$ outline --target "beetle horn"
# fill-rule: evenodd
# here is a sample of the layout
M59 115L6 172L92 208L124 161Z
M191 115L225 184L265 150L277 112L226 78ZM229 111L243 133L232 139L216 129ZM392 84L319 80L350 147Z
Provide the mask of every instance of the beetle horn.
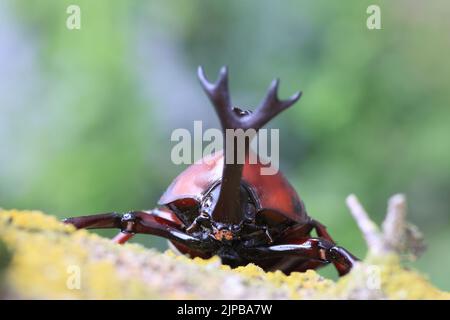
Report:
M243 165L238 164L234 161L227 161L227 142L225 138L224 162L219 198L216 203L212 213L212 218L216 221L227 223L233 223L237 224L243 219L243 214L240 210L240 187ZM238 116L233 112L228 85L228 71L226 65L220 69L218 80L214 83L210 83L206 77L203 69L200 65L198 69L198 77L205 92L213 105L218 116L221 124L223 135L225 137L226 129L233 129L238 128L240 124ZM236 156L237 148L235 148L234 155Z
M240 118L232 110L232 106L228 86L228 70L226 66L222 67L219 73L219 77L216 83L210 83L206 77L203 68L199 65L198 72L198 76L204 90L214 106L217 113L223 129L253 129L258 130L280 113L296 103L303 94L299 91L286 100L279 100L278 95L279 79L274 79L271 84L265 98L255 112L248 116Z
M237 128L239 125L239 120L235 114L231 112L232 108L231 99L229 94L228 81L228 70L226 66L222 67L219 73L219 77L216 83L210 83L207 79L204 72L203 68L200 66L198 69L198 76L204 90L207 95L212 103L218 116L223 130L230 128Z
M248 120L247 126L254 129L258 130L268 122L280 113L288 108L294 104L300 99L303 92L299 91L286 100L279 100L278 95L279 79L274 79L271 84L269 88L268 92L265 98L259 107L255 111L252 116Z
M228 81L228 70L226 66L222 67L219 73L218 80L214 83L209 82L205 75L203 68L199 65L198 72L198 76L201 84L205 92L213 105L218 116L221 124L224 137L227 129L241 129L245 130L250 129L258 130L264 125L281 112L291 106L301 98L301 92L298 92L286 100L278 100L278 93L279 79L273 81L265 98L254 113L239 116L233 109L229 92ZM241 212L240 199L240 189L243 166L243 164L236 163L238 148L234 148L233 152L227 152L227 146L231 141L225 138L224 159L224 166L222 176L221 188L219 198L213 210L212 217L217 221L228 223L237 223L241 222L244 212ZM245 151L247 154L249 147L249 140L246 144ZM230 155L235 158L229 159Z

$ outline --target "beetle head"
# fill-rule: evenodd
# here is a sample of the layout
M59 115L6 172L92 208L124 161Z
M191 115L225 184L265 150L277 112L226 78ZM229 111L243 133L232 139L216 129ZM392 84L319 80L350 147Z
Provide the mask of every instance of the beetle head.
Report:
M210 236L219 241L231 241L240 237L243 224L254 223L255 221L256 212L255 201L253 196L243 184L240 189L239 205L240 215L242 219L236 223L225 223L215 219L213 213L218 202L220 194L220 184L217 184L208 191L203 198L200 204L199 215L195 220L196 225L206 232L210 234Z

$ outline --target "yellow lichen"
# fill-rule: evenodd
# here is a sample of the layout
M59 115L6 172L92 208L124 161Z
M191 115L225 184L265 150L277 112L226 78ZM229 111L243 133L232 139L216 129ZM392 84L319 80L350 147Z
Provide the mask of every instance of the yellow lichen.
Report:
M429 283L424 276L418 273L402 268L399 257L395 255L392 255L383 262L380 261L379 257L366 259L371 263L377 263L377 266L381 267L382 288L388 298L393 299L450 299L450 293L445 293L439 290ZM409 284L406 287L405 284Z
M84 230L75 230L72 226L64 225L54 218L37 211L12 211L0 211L0 242L6 246L8 252L0 249L0 262L6 261L1 276L0 293L5 298L84 299L176 299L180 298L191 299L215 298L230 299L280 299L307 298L311 299L332 298L450 299L450 293L440 291L434 287L420 274L402 268L397 256L371 257L357 266L353 272L336 282L324 278L312 270L302 273L293 273L288 276L280 272L266 272L252 264L234 269L223 265L217 257L206 260L176 255L172 252L160 253L136 244L117 245L106 239ZM379 287L374 288L370 284L374 275L379 275Z

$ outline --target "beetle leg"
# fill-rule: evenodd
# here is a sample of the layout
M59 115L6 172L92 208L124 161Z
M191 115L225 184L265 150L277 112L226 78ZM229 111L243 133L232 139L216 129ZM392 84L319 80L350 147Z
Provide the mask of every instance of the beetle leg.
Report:
M164 212L158 209L148 211L134 211L121 215L117 213L109 213L89 216L75 217L66 219L62 222L74 225L77 229L84 228L88 229L103 228L119 228L124 235L119 235L114 239L119 243L123 243L133 235L139 233L157 235L180 243L189 247L196 248L202 247L203 243L200 239L196 238L185 233L181 230L181 226L177 222L164 218Z
M317 233L318 236L323 238L333 243L336 243L328 233L325 226L316 220L312 219L310 225L312 225Z
M315 261L309 260L311 261L306 261L296 266L296 271L300 272L304 272L311 269L317 269L325 265L324 264L324 263L320 261Z
M332 243L335 244L335 242L332 238L328 233L325 226L319 222L315 220L312 220L311 223L316 231L318 236L322 238L327 240ZM340 263L337 261L333 261L333 263L335 267L338 271L340 275L343 275L349 272L352 266L348 266L345 264ZM354 261L358 261L359 260L344 249L346 253L353 257Z
M119 232L112 240L114 242L118 244L123 244L129 240L135 235L130 233Z
M314 260L308 259L304 259L290 256L290 257L281 260L270 266L265 269L267 271L275 271L280 270L287 274L294 272L304 272L310 269L317 269L323 267L329 263L325 261Z
M322 263L333 263L339 265L338 271L340 276L348 273L357 259L346 250L343 248L334 245L334 243L322 238L305 238L293 243L281 244L269 246L256 247L252 248L247 248L246 253L249 257L256 260L290 256L302 258L315 261Z
M314 229L316 232L318 237L327 241L335 245L336 243L328 233L325 226L319 222L313 219L312 219L307 223L302 225L298 225L293 227L286 232L282 237L284 242L293 243L297 242L296 239L303 238L309 234ZM351 268L351 265L341 263L335 259L331 261L341 276L349 272ZM345 250L346 253L351 256L354 261L360 260L349 253Z
M105 214L100 214L67 218L63 220L63 223L74 225L77 229L94 229L99 228L97 229L112 228L120 228L121 215L117 213L103 213Z

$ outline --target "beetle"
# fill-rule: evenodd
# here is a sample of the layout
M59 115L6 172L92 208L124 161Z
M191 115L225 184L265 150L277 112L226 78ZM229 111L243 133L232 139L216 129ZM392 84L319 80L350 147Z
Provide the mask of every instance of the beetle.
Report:
M180 252L191 257L209 258L216 255L220 257L223 263L233 267L254 263L267 271L280 270L287 274L296 271L302 272L309 269L315 269L330 263L334 265L340 276L347 274L358 259L344 248L337 246L323 225L309 216L303 202L286 178L279 172L274 175L261 175L262 161L249 162L250 151L249 143L246 139L245 162L229 161L229 157L237 156L237 149L229 153L231 142L226 139L224 150L215 153L191 165L174 180L160 199L156 208L151 210L133 211L122 214L116 212L68 218L63 221L78 228L116 228L121 230L113 240L121 245L137 234L149 234L164 237ZM258 130L274 117L297 102L303 93L298 92L286 100L279 100L278 93L279 79L274 80L260 106L253 112L232 107L228 86L228 71L226 67L221 68L218 79L215 83L210 83L200 65L198 69L198 77L205 92L215 109L220 121L223 134L229 129ZM313 230L317 233L315 237L311 234Z

